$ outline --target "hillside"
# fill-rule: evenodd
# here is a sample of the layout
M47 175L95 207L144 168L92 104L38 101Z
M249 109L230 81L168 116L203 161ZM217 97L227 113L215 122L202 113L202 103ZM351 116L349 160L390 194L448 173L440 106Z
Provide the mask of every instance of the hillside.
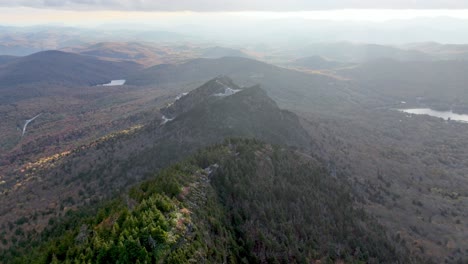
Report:
M26 233L35 230L42 230L51 218L64 214L67 210L79 208L84 205L93 203L123 190L148 177L149 173L157 171L192 154L203 147L222 142L227 137L236 137L255 138L271 143L294 147L306 151L312 147L312 143L296 115L290 112L279 109L275 102L259 87L251 87L229 96L212 96L215 100L202 100L191 109L176 116L172 120L165 123L157 116L150 124L129 129L109 135L89 144L58 154L25 164L3 176L0 218L1 223L14 223L19 219L32 219L21 227ZM13 234L15 229L11 229L3 235L12 241L6 244L10 246L23 239ZM216 78L198 89L202 90L217 83ZM13 206L20 203L24 205L20 208ZM31 212L35 212L36 217L31 216ZM223 89L224 85L218 84Z
M172 119L192 109L196 106L204 102L210 101L214 101L222 97L231 95L242 90L243 89L233 82L229 77L223 76L218 76L218 77L210 81L198 88L188 93L184 93L177 96L175 101L162 109L161 108L161 112L167 119Z
M135 63L129 62L117 62L103 61L92 57L57 51L44 51L20 58L0 67L0 88L23 85L40 84L51 85L74 86L91 86L106 83L113 79L120 79L142 67Z
M65 221L49 222L48 231L34 238L37 244L19 249L17 263L45 263L77 260L95 263L136 263L140 262L177 263L199 262L216 263L308 263L317 261L382 263L409 262L407 253L398 250L378 225L362 211L353 207L352 194L346 184L330 176L316 160L290 150L264 144L257 141L230 139L223 144L203 150L194 156L154 175L147 181L131 189L128 193L100 208L96 216L86 216L77 212L68 214ZM21 257L21 253L30 248L28 254Z
M297 59L291 62L291 66L301 67L314 70L323 69L328 69L340 67L347 65L348 64L336 61L326 59L320 56L308 56L310 57L305 57Z
M429 61L433 59L432 56L421 51L415 50L408 50L388 45L368 44L362 43L340 42L333 43L316 43L305 46L295 51L302 56L321 56L329 59L343 62L360 63L383 58L389 58L401 61Z
M0 66L4 64L6 64L19 58L21 57L6 55L0 55Z
M435 42L423 42L421 43L415 43L407 44L402 47L409 50L414 50L430 54L440 60L468 60L468 45L464 44L443 44Z
M162 51L148 45L137 43L120 43L104 42L91 45L80 50L79 51L80 54L93 56L113 59L122 60L136 60L146 58L153 56L163 56L167 55L167 52Z
M352 79L363 92L368 92L379 95L387 102L404 101L415 106L419 104L424 104L432 108L444 110L453 109L460 112L468 112L468 95L466 92L466 84L468 80L466 73L468 70L468 62L464 61L441 61L425 62L411 61L405 62L388 59L382 59L365 63L352 68L343 69L338 71L336 74Z
M213 58L232 57L242 57L249 58L250 56L244 52L240 50L230 48L215 46L217 47L211 47L202 49L201 52L201 56L199 57L206 58Z
M197 58L208 58L237 57L243 57L248 58L250 56L241 50L217 46L211 47L202 47L195 45L168 45L167 43L153 42L100 42L98 43L88 43L77 46L61 48L62 51L75 53L83 55L92 56L100 59L112 61L131 61L149 67L160 64L169 64L180 63Z
M83 55L92 56L100 59L112 61L132 61L146 66L147 67L163 63L173 63L188 59L189 58L194 58L190 51L178 50L176 46L160 45L153 43L123 42L102 42L98 43L86 44L80 46L63 48L62 51L71 52Z
M275 102L267 96L266 92L256 85L255 87L246 88L235 94L216 100L212 102L206 101L197 105L189 111L176 116L174 120L166 124L165 130L172 131L195 144L199 144L205 142L214 143L221 140L226 137L240 136L248 138L257 138L268 142L308 149L311 142L304 130L302 129L298 118L294 113L279 109ZM171 136L169 140L175 137ZM190 128L189 132L186 128Z

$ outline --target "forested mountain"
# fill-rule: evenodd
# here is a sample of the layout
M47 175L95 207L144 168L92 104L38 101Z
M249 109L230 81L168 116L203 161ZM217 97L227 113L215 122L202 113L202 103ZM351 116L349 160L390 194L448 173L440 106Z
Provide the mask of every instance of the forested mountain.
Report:
M204 0L155 1L145 0L0 0L0 211L0 264L154 263L287 264L468 264L468 11L468 1L379 0L289 1L244 0L236 1Z
M186 160L151 176L149 180L134 187L118 198L101 206L96 216L86 211L69 212L63 220L56 223L49 221L49 226L40 237L32 237L33 242L10 252L5 259L14 263L51 263L76 261L98 263L188 263L192 262L225 263L309 263L317 261L359 263L407 263L411 261L404 250L388 237L376 222L353 204L353 194L343 179L332 177L316 159L291 150L250 140L229 139L223 144L208 148Z
M3 65L0 69L0 87L12 87L20 85L29 85L33 84L73 86L82 85L90 86L94 85L107 83L113 79L120 79L142 67L137 64L132 62L113 62L100 60L93 57L57 51L46 51L19 58Z
M214 101L222 97L231 95L242 90L243 89L236 84L228 77L223 76L219 76L213 80L212 80L198 88L194 90L189 93L183 93L177 96L175 101L164 107L161 111L167 118L172 119L192 109L201 103L205 102Z
M100 200L109 198L116 192L121 192L130 186L149 177L150 173L157 171L192 154L203 147L222 142L227 137L257 138L271 143L294 147L306 152L312 148L312 143L307 133L302 127L296 114L279 109L275 102L259 87L245 88L232 94L223 94L219 95L219 91L227 91L226 85L233 85L231 81L225 77L220 77L209 82L188 94L187 99L207 91L214 92L201 99L190 110L179 112L170 121L157 118L145 127L138 127L105 137L88 145L82 146L71 151L44 158L35 163L27 164L6 177L2 185L3 195L1 202L0 222L13 224L11 229L6 229L2 236L8 240L4 246L22 245L25 239L39 231L54 217L64 215L66 211L75 210L86 204L93 204ZM19 219L23 219L17 227L13 228ZM19 202L24 204L21 208L15 207ZM14 233L18 227L23 233ZM35 217L31 217L31 212L35 212Z
M156 86L169 83L187 83L202 82L215 76L224 75L228 76L241 86L249 86L260 84L268 93L281 107L301 112L306 111L313 111L330 114L338 113L342 114L348 112L350 107L355 105L360 96L349 89L349 84L345 81L322 74L309 74L280 67L251 59L238 57L226 57L217 59L196 59L180 64L169 64L159 65L145 69L127 78L129 85L143 86L147 85ZM329 111L331 106L334 111Z
M318 167L325 167L324 175L348 187L339 186L351 195L353 208L362 208L379 222L387 233L386 257L375 261L407 261L406 249L414 262L427 262L427 258L447 263L466 260L466 224L465 159L467 155L465 125L422 116L411 116L395 111L395 105L422 106L431 98L447 99L455 90L460 107L464 105L463 93L464 67L462 61L417 62L382 59L354 65L333 72L327 71L300 72L245 58L228 57L217 59L196 59L180 64L164 64L123 74L130 84L119 87L93 87L89 83L64 85L58 82L54 85L20 85L12 87L22 95L27 87L42 100L24 99L1 105L0 110L7 112L4 127L20 129L26 120L42 112L42 116L30 125L28 132L10 152L2 153L0 187L2 194L0 201L1 248L29 248L29 241L42 237L47 226L61 230L56 224L69 215L94 213L102 202L128 192L128 188L151 178L154 174L208 146L222 142L227 137L253 138L272 144L292 147L295 154L317 157ZM279 234L269 234L271 241L280 241L265 246L255 238L253 255L238 254L250 261L297 255L292 248L284 253L285 240L300 244L308 239L306 234L278 239ZM261 229L258 223L288 233L283 226L276 226L275 222L296 220L282 216L269 223L262 222L255 215L252 221L241 215L245 221L231 224L243 242L232 242L233 248L246 249L248 234L259 235L251 228ZM334 248L336 252L348 252L334 258L338 263L350 253L346 237L343 244ZM317 259L330 254L321 249L305 259ZM230 201L230 211L250 205ZM102 74L96 70L86 72L82 80ZM101 222L88 219L86 233ZM71 54L80 58L102 61L90 56ZM311 244L298 249L301 253L316 246ZM4 69L24 58L17 58L6 64ZM434 74L426 78L419 68ZM14 131L4 141L9 146ZM361 232L374 235L372 228ZM61 240L57 245L73 246ZM440 86L451 91L446 96ZM283 189L276 192L284 200ZM15 251L5 251L9 259ZM345 211L347 215L354 215L356 211ZM293 207L285 207L287 211L295 212ZM254 201L257 197L249 196L248 201ZM307 203L314 203L304 194ZM306 232L307 224L299 229ZM63 258L62 251L55 258ZM10 113L20 113L19 118ZM319 224L324 231L331 231ZM307 205L299 203L301 209Z

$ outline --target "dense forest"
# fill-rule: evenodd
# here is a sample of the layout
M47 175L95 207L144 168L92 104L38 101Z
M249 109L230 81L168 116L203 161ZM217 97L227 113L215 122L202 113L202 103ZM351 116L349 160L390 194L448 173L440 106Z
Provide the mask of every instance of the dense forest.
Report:
M125 194L103 203L98 207L85 207L77 211L69 211L64 218L49 221L49 225L44 232L30 237L30 241L2 253L2 263L232 263L309 263L320 260L329 263L344 261L348 263L410 263L411 259L401 245L388 237L380 226L361 209L355 208L353 194L345 180L330 176L318 160L293 150L265 144L256 140L236 139L227 139L224 143L204 149L187 159L159 172L146 181L133 187Z
M234 1L228 5L220 1L141 1L121 0L91 1L46 1L0 0L0 8L4 8L0 21L0 264L23 263L422 263L468 264L468 74L468 46L465 32L468 27L468 12L464 17L446 3L455 1L368 1L278 1ZM336 2L350 2L341 7ZM378 5L383 9L368 11Z

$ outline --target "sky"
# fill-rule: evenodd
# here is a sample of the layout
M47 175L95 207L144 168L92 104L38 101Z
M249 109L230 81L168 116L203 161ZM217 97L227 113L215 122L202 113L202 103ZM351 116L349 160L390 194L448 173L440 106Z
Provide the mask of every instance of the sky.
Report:
M425 17L449 17L461 19L468 19L468 9L450 10L446 9L440 10L429 9L409 10L367 9L349 9L327 10L295 11L219 11L215 12L179 11L133 11L111 10L85 10L77 11L68 9L60 10L48 8L12 7L0 7L0 24L9 25L61 24L68 25L79 25L84 26L117 22L122 23L150 23L153 21L188 21L205 20L225 18L254 20L285 19L293 18L315 20L348 21L371 21L376 22L400 19L409 19Z
M339 20L385 21L397 19L409 19L421 17L447 17L468 19L468 0L462 0L325 0L316 1L312 0L197 0L0 0L0 24L7 25L28 25L53 23L69 25L89 25L93 24L118 22L122 23L131 22L145 22L163 20L180 20L184 21L210 19L225 17L248 19L261 19L299 18L304 19Z
M147 22L152 20L167 19L195 19L229 17L237 17L245 19L279 19L296 18L307 19L341 21L345 20L358 21L385 21L399 19L409 19L421 17L449 17L463 19L468 19L468 9L414 9L410 10L404 9L343 9L299 11L221 11L199 12L191 10L181 11L134 11L112 10L82 10L78 11L69 9L36 8L26 7L0 7L0 23L10 25L14 24L23 25L27 25L53 23L58 23L76 25L81 25L112 22L114 21L127 22Z
M468 1L464 0L325 0L231 0L0 0L0 5L6 7L26 7L81 10L94 10L98 9L102 10L149 11L193 11L208 12L231 11L296 11L338 9L464 9L468 8Z

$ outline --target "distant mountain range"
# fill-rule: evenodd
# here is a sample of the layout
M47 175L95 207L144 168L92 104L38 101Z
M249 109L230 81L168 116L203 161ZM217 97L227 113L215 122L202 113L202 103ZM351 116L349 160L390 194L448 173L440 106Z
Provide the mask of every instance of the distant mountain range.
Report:
M296 50L294 51L300 56L320 56L330 60L342 62L351 62L356 63L368 61L376 59L387 58L404 61L428 61L434 58L429 54L421 51L413 50L407 50L387 45L367 44L358 44L347 42L337 42L335 43L318 43L310 44Z
M131 43L103 42L79 47L72 48L66 48L66 50L85 55L93 56L101 58L117 60L133 60L137 61L141 60L154 58L154 60L159 57L163 57L169 54L165 51L156 47L135 42Z
M188 47L185 51L172 46L165 46L167 45L160 46L150 43L126 42L101 42L99 43L89 44L72 47L68 47L61 49L64 51L76 53L83 55L93 56L101 59L113 61L132 61L147 66L151 66L163 63L174 63L193 58L193 54Z
M240 50L236 49L229 48L217 46L215 47L211 47L202 49L200 57L205 58L212 58L231 57L240 57L251 58L251 56Z
M48 26L35 26L31 27L0 27L0 55L5 55L26 56L40 51L62 49L68 47L74 47L84 45L89 45L89 43L110 42L114 41L125 42L134 42L138 41L145 42L162 42L169 43L186 41L194 39L185 35L172 32L162 31L149 29L135 30L127 30L107 29L103 30L72 27Z
M427 54L431 54L434 57L440 60L468 60L468 44L442 44L434 42L425 42L423 43L414 43L403 45L402 47L408 50L413 50L423 52Z
M243 57L251 57L240 50L218 46L212 47L182 46L161 44L146 42L147 43L131 42L100 42L102 43L87 44L74 47L67 47L62 49L63 51L72 52L84 55L94 56L101 59L117 61L132 61L147 66L153 66L159 64L184 62L188 60L201 57L204 58L219 58L228 56Z
M296 67L300 67L313 70L330 69L344 66L349 65L349 64L337 61L329 60L324 58L320 56L311 56L309 57L305 57L297 59L293 61L292 61L291 65Z

